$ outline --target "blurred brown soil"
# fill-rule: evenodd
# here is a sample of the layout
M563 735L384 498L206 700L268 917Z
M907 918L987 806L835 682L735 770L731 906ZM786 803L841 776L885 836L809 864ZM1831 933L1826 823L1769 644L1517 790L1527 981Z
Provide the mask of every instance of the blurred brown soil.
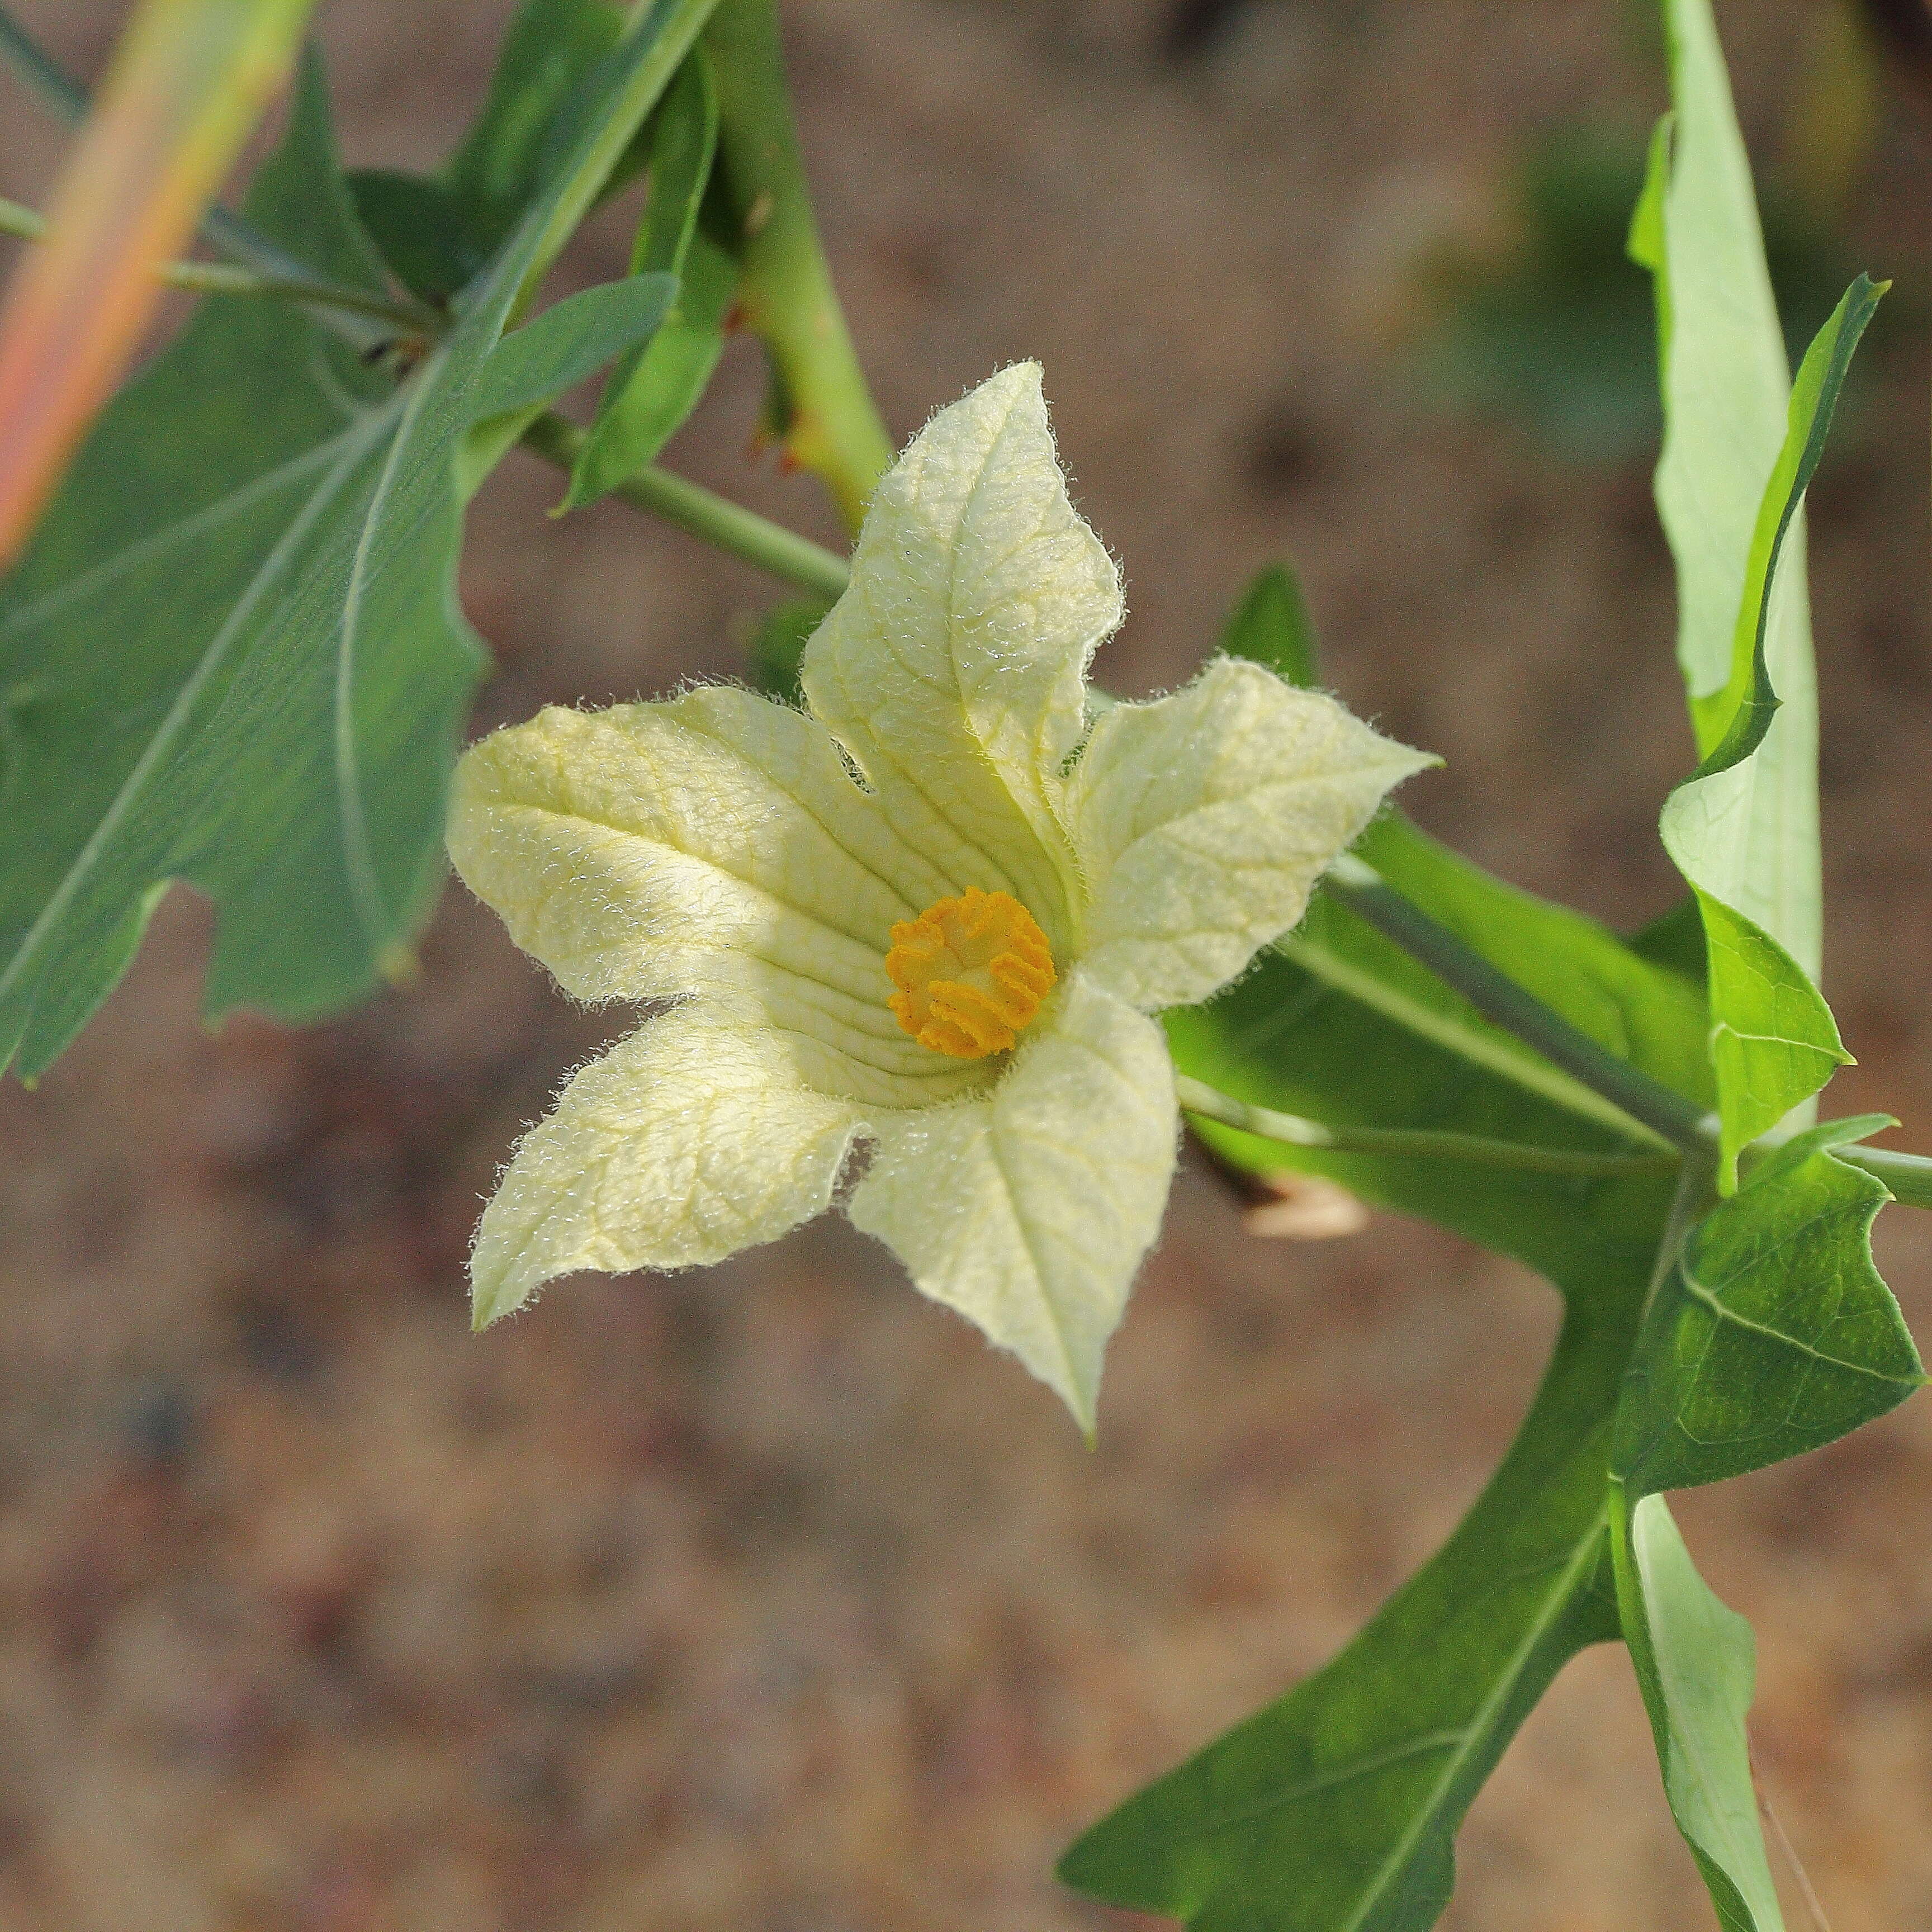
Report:
M575 1281L480 1341L466 1334L461 1262L479 1192L562 1075L623 1024L567 1008L476 907L452 892L428 940L420 983L314 1032L196 1023L206 912L177 894L124 988L38 1091L0 1094L0 1926L38 1932L838 1932L1126 1925L1052 1886L1056 1850L1115 1799L1321 1662L1448 1531L1506 1443L1553 1332L1552 1298L1516 1268L1394 1217L1325 1246L1250 1240L1220 1183L1190 1166L1111 1360L1099 1447L842 1222L684 1279ZM1557 116L1652 111L1641 42L1613 0L1280 0L1234 10L1187 49L1154 0L797 0L790 18L807 144L854 324L896 435L1006 360L1040 356L1084 509L1126 563L1133 614L1102 673L1128 692L1184 677L1249 571L1283 553L1303 566L1338 687L1448 765L1410 788L1419 816L1510 878L1634 924L1670 901L1654 815L1688 753L1669 658L1669 573L1640 471L1564 468L1512 433L1430 412L1409 393L1396 350L1427 252L1494 223L1498 170L1523 133ZM1683 1502L1687 1532L1714 1584L1759 1630L1760 1762L1839 1932L1877 1932L1932 1919L1932 1409L1922 1401L1837 1448ZM1838 1112L1883 1106L1932 1144L1924 390L1911 355L1894 355L1814 496L1834 998L1861 1065L1833 1091ZM773 586L616 506L551 524L555 478L515 458L476 507L464 594L499 656L478 723L742 670L740 641ZM1624 1660L1605 1648L1568 1672L1474 1809L1450 1924L1491 1932L1703 1926L1709 1911L1670 1826ZM476 98L504 5L340 0L324 16L352 159L428 164ZM1926 301L1928 137L1895 104L1853 219L1872 266ZM674 458L691 472L829 538L812 487L748 465L757 364L740 349ZM1774 128L1808 10L1798 1L1727 14L1754 132ZM1932 1339L1932 1222L1893 1212L1882 1256L1923 1339ZM38 193L53 142L10 82L0 124L5 192ZM40 0L22 10L80 64L97 62L118 9L102 0ZM577 274L614 272L623 237L608 224L581 244Z

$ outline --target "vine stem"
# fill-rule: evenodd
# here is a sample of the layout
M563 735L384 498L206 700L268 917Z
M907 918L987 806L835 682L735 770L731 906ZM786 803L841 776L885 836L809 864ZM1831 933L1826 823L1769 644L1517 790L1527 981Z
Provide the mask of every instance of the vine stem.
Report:
M1600 1178L1671 1172L1679 1164L1675 1154L1628 1155L1556 1148L1446 1131L1336 1126L1241 1102L1192 1077L1177 1074L1176 1096L1184 1112L1288 1146L1346 1153L1442 1158L1529 1172Z
M719 88L719 170L742 239L741 319L766 345L774 374L770 426L791 462L818 473L831 492L849 530L856 534L874 487L895 455L855 351L818 231L785 77L777 0L728 0L712 17L704 36Z
M1372 867L1350 853L1335 860L1325 884L1370 923L1465 996L1476 1009L1618 1108L1651 1136L1687 1151L1706 1150L1716 1142L1717 1118L1609 1051L1503 973L1466 942L1390 886Z
M611 494L829 602L836 599L849 580L849 566L834 552L690 481L651 465L617 487ZM522 435L524 446L568 472L587 440L587 431L554 412L546 412L532 422Z

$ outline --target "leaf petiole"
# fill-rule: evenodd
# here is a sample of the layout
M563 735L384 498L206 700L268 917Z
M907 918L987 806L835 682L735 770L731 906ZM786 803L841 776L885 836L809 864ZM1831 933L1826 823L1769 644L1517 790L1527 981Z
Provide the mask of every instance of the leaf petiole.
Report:
M646 466L610 493L829 602L842 593L850 575L846 560L813 542L698 484L653 465ZM554 412L546 412L529 426L521 438L526 446L568 472L588 440L586 430Z
M1843 1164L1858 1167L1880 1181L1900 1204L1923 1208L1932 1208L1932 1158L1890 1149L1850 1145L1833 1148L1833 1157Z
M1345 1153L1448 1159L1526 1171L1600 1178L1670 1172L1678 1165L1675 1154L1619 1154L1552 1148L1448 1131L1338 1126L1244 1102L1186 1075L1176 1075L1176 1093L1182 1111L1284 1145Z
M235 263L176 260L158 265L157 274L170 285L196 292L266 296L311 305L327 307L387 320L404 329L433 337L442 332L442 319L426 307L388 300L370 292L308 274L265 274ZM46 221L36 210L0 196L0 232L32 242L43 238Z
M240 218L218 206L206 208L200 224L203 237L231 260L229 263L175 262L160 269L164 280L202 292L269 295L309 306L360 350L372 350L398 326L433 340L445 332L446 320L427 305L386 301L379 296L324 278ZM91 106L90 91L44 52L13 17L10 9L0 3L0 56L37 90L54 112L71 126L82 122ZM35 212L11 202L0 202L0 231L35 240L44 232L44 223ZM245 283L240 278L250 270L255 279Z

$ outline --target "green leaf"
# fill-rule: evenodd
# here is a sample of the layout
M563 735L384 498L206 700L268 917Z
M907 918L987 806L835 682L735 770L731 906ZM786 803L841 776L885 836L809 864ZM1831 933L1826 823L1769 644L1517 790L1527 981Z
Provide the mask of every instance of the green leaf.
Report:
M346 178L357 215L383 260L410 292L436 306L444 306L487 265L488 250L474 232L464 202L442 183L428 178L390 170L352 170Z
M587 289L554 305L534 320L503 338L477 373L470 404L476 421L548 404L656 331L675 296L675 277L658 273L634 274L622 280Z
M28 557L0 590L0 742L8 800L0 862L0 1058L34 1074L55 1058L124 970L164 884L190 880L221 906L206 998L212 1013L246 1002L296 1018L336 1009L406 964L409 943L440 886L444 785L482 654L454 596L463 505L455 463L476 411L478 381L512 308L566 216L586 205L688 46L705 8L662 5L622 44L574 152L474 289L460 321L403 382L363 364L300 312L250 298L215 298L104 417ZM382 286L337 167L319 77L309 69L286 140L251 193L250 217L278 242L333 278Z
M625 9L608 0L525 0L506 31L482 110L443 171L442 182L463 208L472 242L487 256L500 243L563 159L575 130L568 110L582 94L595 69L616 47L624 28Z
M1165 1016L1178 1068L1243 1100L1343 1126L1427 1128L1601 1153L1634 1150L1630 1135L1617 1112L1478 1014L1465 1000L1339 902L1319 894L1305 924L1214 1001ZM1682 976L1639 957L1595 922L1505 886L1391 814L1374 826L1358 848L1392 884L1587 1033L1655 1077L1701 1101L1708 1098L1706 1012L1700 989ZM1671 1195L1668 1175L1597 1180L1476 1168L1455 1161L1292 1150L1204 1122L1196 1131L1223 1158L1260 1172L1291 1168L1323 1173L1378 1204L1424 1216L1522 1260L1576 1295L1615 1302L1642 1295Z
M1319 680L1315 632L1298 577L1290 568L1278 564L1264 569L1256 577L1227 625L1221 644L1226 653L1264 664L1288 682L1304 687L1315 687Z
M1834 1158L1832 1150L1894 1124L1886 1116L1833 1121L1787 1141L1749 1171L1742 1189L1696 1226L1652 1303L1635 1350L1618 1410L1613 1468L1635 1496L1724 1479L1821 1446L1895 1407L1924 1382L1918 1355L1896 1302L1874 1265L1869 1230L1889 1193L1871 1174Z
M1452 1888L1454 1836L1472 1800L1516 1728L1563 1664L1578 1649L1618 1634L1605 1561L1605 1408L1628 1345L1628 1325L1572 1315L1536 1403L1498 1473L1454 1537L1329 1666L1120 1808L1074 1845L1060 1867L1066 1882L1113 1904L1175 1916L1213 1932L1420 1932L1438 1916Z
M1202 1123L1197 1131L1226 1159L1262 1172L1292 1166L1330 1174L1366 1197L1431 1219L1527 1261L1563 1288L1570 1310L1545 1384L1509 1457L1458 1532L1330 1666L1130 1803L1079 1841L1062 1868L1067 1882L1120 1904L1178 1914L1206 1928L1311 1932L1428 1925L1449 1896L1455 1830L1520 1719L1576 1648L1616 1633L1606 1580L1606 1474L1611 1416L1671 1199L1667 1177L1594 1180L1478 1169L1453 1161L1327 1154L1282 1147ZM1238 1097L1340 1125L1425 1126L1591 1150L1631 1147L1622 1117L1496 1028L1346 908L1320 899L1303 928L1215 1001L1166 1016L1178 1066ZM1601 1042L1697 1099L1708 1096L1705 1005L1696 982L1635 954L1595 922L1504 886L1392 815L1372 827L1361 850L1389 881ZM1285 603L1270 592L1244 602L1228 646L1280 652ZM1304 626L1294 649L1312 671L1314 653Z
M1848 363L1878 292L1861 278L1814 344L1792 388L1748 172L1708 0L1667 0L1674 117L1660 128L1630 238L1631 254L1654 274L1666 429L1656 486L1659 506L1678 567L1678 646L1702 764L1665 806L1664 840L1702 908L1707 938L1714 1068L1722 1123L1721 1186L1732 1186L1738 1150L1806 1104L1845 1057L1828 1010L1814 988L1822 943L1816 771L1816 714L1801 506Z
M754 682L758 689L790 705L802 702L800 671L806 644L828 611L829 605L817 598L803 598L782 602L767 613L748 646Z
M653 120L650 133L652 190L632 257L634 273L659 268L682 278L678 304L656 337L623 358L610 377L560 510L566 511L595 500L652 461L700 399L723 350L725 321L736 293L739 267L725 240L728 227L719 195L711 190L720 119L716 84L701 47L688 58Z
M1716 1598L1697 1573L1662 1497L1646 1495L1616 1516L1612 1538L1622 1623L1650 1718L1668 1801L1705 1880L1724 1932L1783 1932L1783 1918L1763 1847L1745 1726L1754 1683L1754 1644L1748 1624Z

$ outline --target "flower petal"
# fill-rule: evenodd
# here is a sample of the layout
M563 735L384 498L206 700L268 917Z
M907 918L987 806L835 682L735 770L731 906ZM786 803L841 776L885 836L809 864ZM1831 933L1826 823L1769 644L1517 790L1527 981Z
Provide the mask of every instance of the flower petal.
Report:
M1221 658L1183 691L1148 704L1118 704L1102 716L1067 784L1066 817L1091 893L1082 966L1132 1005L1148 1011L1204 999L1240 973L1253 953L1300 920L1318 875L1360 832L1393 785L1436 760L1382 736L1328 695L1292 687L1257 664Z
M458 766L448 843L458 872L505 920L516 944L544 962L568 992L587 1000L663 999L699 992L817 1046L820 1090L885 1105L920 1105L985 1082L986 1073L920 1046L902 1030L885 1004L894 989L884 969L891 925L960 887L895 832L878 800L859 788L825 728L801 714L742 690L713 686L670 700L586 712L554 707L472 748Z
M694 1002L651 1022L574 1075L548 1118L524 1136L481 1220L470 1263L475 1321L479 1328L520 1306L548 1280L578 1270L670 1270L709 1262L777 1238L826 1207L860 1117L856 1107L812 1093L788 1067L782 1045Z
M860 534L850 586L807 646L801 678L812 707L846 745L905 836L974 887L1012 892L1034 914L1060 951L1070 938L1067 907L1074 875L1054 808L1060 770L1083 731L1083 677L1094 648L1120 622L1118 574L1104 548L1072 507L1055 454L1036 364L1006 369L932 418L879 485Z
M923 1292L964 1315L1058 1393L1090 1435L1105 1344L1120 1320L1136 1268L1158 1232L1175 1158L1177 1117L1172 1066L1160 1027L1077 974L1059 990L1024 1038L1007 1076L985 1098L870 1121L878 1147L848 1209L854 1222L893 1249Z

